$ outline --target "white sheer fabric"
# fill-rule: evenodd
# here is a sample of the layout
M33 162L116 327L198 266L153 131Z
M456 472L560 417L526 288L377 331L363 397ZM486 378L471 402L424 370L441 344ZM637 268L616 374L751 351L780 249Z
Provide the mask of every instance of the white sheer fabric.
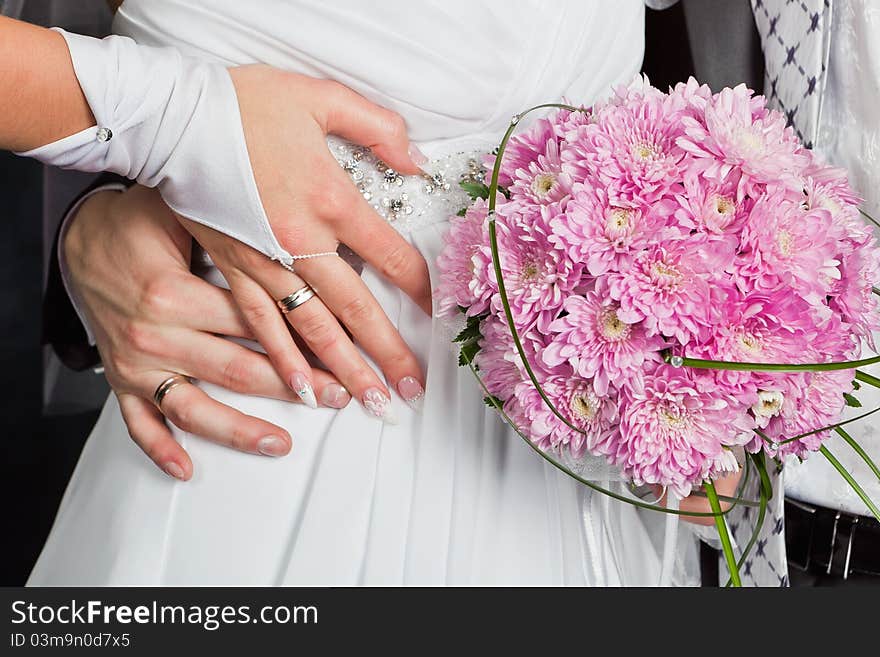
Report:
M880 113L877 108L880 101L880 4L873 0L849 0L834 3L828 77L816 147L831 163L848 169L851 184L864 199L865 212L880 218ZM793 498L858 514L869 515L868 509L832 466L821 456L814 455L801 465L794 461L786 463L786 493ZM880 483L871 471L843 440L835 435L828 444L829 448L859 481L873 501L880 502ZM875 461L880 461L880 436L877 415L845 427ZM880 406L880 390L863 385L856 395L863 405L863 409L850 409L849 415L854 416ZM880 366L866 368L873 375L880 376ZM880 345L880 333L874 338Z
M186 584L506 584L639 585L696 583L695 540L671 516L641 511L591 492L543 462L485 407L471 373L456 366L446 332L367 266L362 277L427 368L426 398L420 415L397 403L398 426L382 425L354 404L338 412L243 396L203 383L204 390L226 404L288 427L294 437L293 453L278 461L237 453L181 432L175 434L192 456L197 473L190 483L180 484L160 474L128 439L114 398L109 400L80 460L45 548L31 576L30 585L97 584L181 585ZM188 53L232 64L258 61L343 82L374 101L401 112L420 147L434 159L463 150L492 148L514 113L533 104L567 96L579 102L590 102L636 74L642 57L644 5L639 1L569 0L474 3L469 0L376 3L261 0L255 1L127 0L116 19L115 29L147 44L173 44ZM432 265L441 247L446 212L436 203L433 216L404 231ZM221 285L215 271L207 277Z

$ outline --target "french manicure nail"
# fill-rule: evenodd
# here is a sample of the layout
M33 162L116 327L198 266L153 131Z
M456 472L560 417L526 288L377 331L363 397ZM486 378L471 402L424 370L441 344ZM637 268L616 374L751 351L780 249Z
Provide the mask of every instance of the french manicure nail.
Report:
M377 388L371 388L364 394L363 401L364 407L372 414L378 418L389 424L397 424L397 419L393 412L390 399L387 395Z
M268 436L260 439L257 443L257 448L260 453L267 456L277 457L285 455L288 451L286 442L281 438L277 436Z
M427 156L422 153L420 149L416 145L411 143L408 149L408 154L412 161L420 168L429 161Z
M341 409L348 405L351 399L350 393L341 385L334 383L330 383L322 389L321 398L322 405L333 408Z
M295 372L291 377L291 387L304 403L312 409L316 409L318 406L313 387L305 375L299 372Z
M416 411L420 411L423 404L424 394L424 389L421 383L413 377L407 376L399 381L397 387L398 391L403 399Z
M185 474L183 470L177 463L173 462L169 462L164 465L164 470L167 474L173 478L180 480L184 480Z

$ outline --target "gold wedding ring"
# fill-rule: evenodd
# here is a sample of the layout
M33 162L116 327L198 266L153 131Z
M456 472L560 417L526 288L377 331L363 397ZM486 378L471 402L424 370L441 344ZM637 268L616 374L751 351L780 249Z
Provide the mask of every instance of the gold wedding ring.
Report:
M315 296L315 292L311 286L307 285L295 291L277 302L278 307L286 314L303 304Z
M153 396L154 403L161 411L161 404L167 394L174 388L180 385L191 383L190 379L184 375L176 374L164 380L156 389Z

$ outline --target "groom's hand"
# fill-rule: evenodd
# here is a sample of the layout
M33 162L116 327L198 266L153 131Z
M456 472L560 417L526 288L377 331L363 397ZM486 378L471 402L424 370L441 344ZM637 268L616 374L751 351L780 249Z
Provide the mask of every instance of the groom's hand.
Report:
M281 245L293 255L334 252L341 241L431 314L431 288L427 265L418 251L373 210L331 154L325 136L332 133L369 148L390 166L404 174L416 174L426 158L410 145L403 119L397 114L372 103L341 84L286 72L257 64L229 70L237 92L246 141L259 193L273 230ZM406 401L416 402L422 393L424 380L419 363L358 274L340 258L326 257L295 261L296 276L246 246L205 227L186 221L186 226L207 251L226 278L249 324L286 382L301 374L303 360L275 303L308 283L319 296L287 314L286 319L312 350L358 400L379 416L388 408L389 390L353 345L349 332L384 373L386 379Z
M108 191L94 195L86 201L68 228L63 245L69 284L94 333L108 380L119 400L121 411L134 441L164 472L183 480L191 478L193 465L187 453L173 438L160 412L151 401L157 385L176 372L243 393L299 402L265 356L218 336L253 337L229 293L190 274L190 235L183 230L156 191L137 186L124 193ZM282 456L290 450L291 438L285 429L241 413L210 398L194 385L177 386L162 402L162 413L179 428L236 449L271 456ZM310 369L320 399L328 406L342 407L351 399L334 378L322 371Z

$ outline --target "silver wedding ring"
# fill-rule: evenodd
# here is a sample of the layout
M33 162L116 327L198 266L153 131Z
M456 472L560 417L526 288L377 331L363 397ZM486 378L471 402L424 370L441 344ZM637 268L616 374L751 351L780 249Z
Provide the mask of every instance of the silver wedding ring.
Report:
M190 379L184 375L176 374L164 380L156 389L153 396L154 403L161 411L161 405L163 400L172 389L180 385L191 383Z
M307 285L295 291L277 302L278 307L286 314L303 304L315 296L315 292L311 286Z

